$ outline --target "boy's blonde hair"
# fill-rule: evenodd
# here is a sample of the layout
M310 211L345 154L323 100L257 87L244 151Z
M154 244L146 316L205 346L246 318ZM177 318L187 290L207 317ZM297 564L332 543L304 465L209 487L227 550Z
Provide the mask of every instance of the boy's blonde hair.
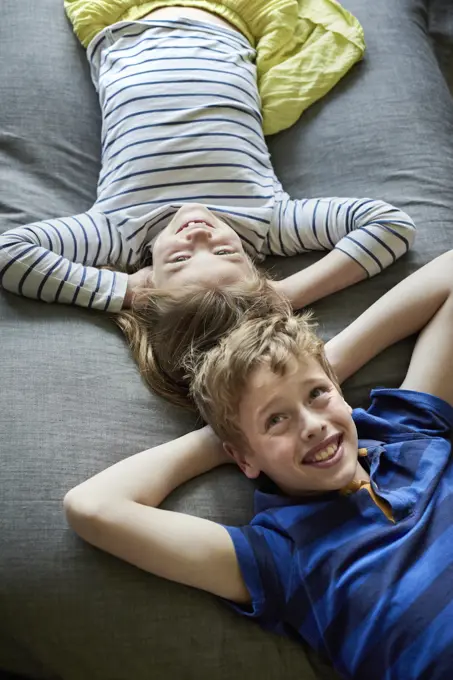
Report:
M180 292L151 289L136 296L132 309L123 311L113 317L125 335L144 380L154 392L176 405L195 410L189 387L189 379L186 369L188 354L192 363L219 342L222 337L245 319L262 317L277 313L289 313L290 307L288 300L276 290L271 280L253 266L247 279L230 285L207 289L203 286L193 285Z
M238 416L240 403L250 377L257 367L267 365L273 373L284 375L290 359L300 360L309 357L318 361L328 377L339 388L335 375L325 355L323 342L314 332L310 313L299 316L289 313L277 313L262 319L253 318L243 322L202 358L193 357L191 367L192 376L191 385L191 394L203 418L213 429L222 441L237 445L248 446L245 437L238 425Z

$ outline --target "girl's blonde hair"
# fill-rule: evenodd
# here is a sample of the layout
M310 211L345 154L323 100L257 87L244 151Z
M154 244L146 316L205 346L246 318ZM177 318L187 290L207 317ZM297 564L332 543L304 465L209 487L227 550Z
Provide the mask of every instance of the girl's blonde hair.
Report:
M195 410L189 387L189 376L186 369L188 354L194 361L218 343L222 337L246 318L260 318L276 312L286 313L290 308L288 300L277 292L271 281L254 267L246 280L225 286L209 289L195 285L180 292L154 289L138 294L135 298L132 309L122 311L113 318L125 335L144 380L154 392L176 405Z
M284 375L290 360L295 359L299 361L309 357L316 360L336 387L340 390L334 373L325 355L323 342L313 331L314 325L311 321L311 313L296 316L289 311L282 313L272 314L265 318L251 318L242 322L216 346L202 357L198 356L187 357L188 369L192 373L191 388L191 395L203 418L213 429L222 441L242 446L247 446L247 442L238 424L238 418L240 403L252 372L259 366L267 365L273 373Z

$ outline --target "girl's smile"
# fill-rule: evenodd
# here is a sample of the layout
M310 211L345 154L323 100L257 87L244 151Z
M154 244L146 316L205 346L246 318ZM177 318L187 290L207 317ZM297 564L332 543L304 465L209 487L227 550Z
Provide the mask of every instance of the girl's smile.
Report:
M192 227L196 227L197 225L201 225L207 228L214 229L213 225L201 220L194 220L189 222L188 222L183 225L177 229L176 233L179 233L184 230Z
M240 237L230 226L218 218L203 204L189 203L181 207L167 226L159 235L154 245L153 252L154 286L161 288L178 288L193 284L203 284L210 287L214 286L233 284L246 278L251 272L253 266L244 251Z

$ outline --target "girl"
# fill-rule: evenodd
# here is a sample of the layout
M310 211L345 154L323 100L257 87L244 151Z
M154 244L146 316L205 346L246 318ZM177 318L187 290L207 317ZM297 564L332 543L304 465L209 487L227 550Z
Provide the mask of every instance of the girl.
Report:
M96 201L91 209L79 215L38 222L6 232L0 239L0 284L11 292L44 301L70 304L113 313L125 333L145 378L154 390L176 403L190 404L181 360L188 347L202 351L214 343L246 312L260 315L279 310L287 297L296 309L383 270L408 250L414 238L414 225L407 215L383 202L366 199L290 199L275 176L264 137L255 61L261 59L274 27L283 24L288 37L288 15L304 3L242 0L200 3L211 9L165 7L138 18L139 9L124 1L107 3L67 0L67 10L82 41L91 38L87 53L102 109L102 165ZM268 255L291 256L311 250L331 250L320 262L275 284L258 272L251 260L261 261ZM351 16L330 0L323 1L336 15L336 28L344 22L360 43L360 27ZM286 46L277 42L266 60L271 61ZM130 15L135 19L107 25ZM101 14L107 27L99 32ZM282 98L279 110L291 103ZM292 28L294 41L299 24ZM259 43L256 52L249 40Z

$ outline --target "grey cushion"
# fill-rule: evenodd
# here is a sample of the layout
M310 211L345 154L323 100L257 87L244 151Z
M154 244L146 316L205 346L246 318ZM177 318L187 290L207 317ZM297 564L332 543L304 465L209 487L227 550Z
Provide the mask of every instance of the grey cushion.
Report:
M453 92L453 8L449 0L430 0L428 7L429 11L428 20L429 33L432 37L433 45L439 64L451 92Z
M313 655L307 655L301 645L262 632L257 625L240 619L212 597L147 575L81 543L66 526L62 510L62 497L70 487L125 456L170 439L190 429L193 420L163 403L145 390L120 334L106 317L76 309L46 306L0 292L1 345L0 404L0 668L39 678L59 677L69 680L221 679L276 678L307 680L336 677ZM427 33L428 18L424 0L381 0L376 3L348 0L343 3L363 21L369 47L365 60L325 99L306 113L297 126L270 141L277 172L293 196L338 195L374 196L393 202L411 214L419 228L416 250L386 273L316 305L324 336L332 336L398 280L453 245L453 105ZM69 29L59 0L43 0L33 4L2 0L0 79L0 230L41 218L79 212L93 202L98 171L100 119L83 52ZM185 486L170 498L166 506L230 523L247 522L252 512L252 489L237 471L231 469L214 472ZM385 353L351 380L346 391L354 406L365 399L370 387L378 384L397 385L404 375L412 347L409 341ZM313 260L309 257L274 263L286 274Z

